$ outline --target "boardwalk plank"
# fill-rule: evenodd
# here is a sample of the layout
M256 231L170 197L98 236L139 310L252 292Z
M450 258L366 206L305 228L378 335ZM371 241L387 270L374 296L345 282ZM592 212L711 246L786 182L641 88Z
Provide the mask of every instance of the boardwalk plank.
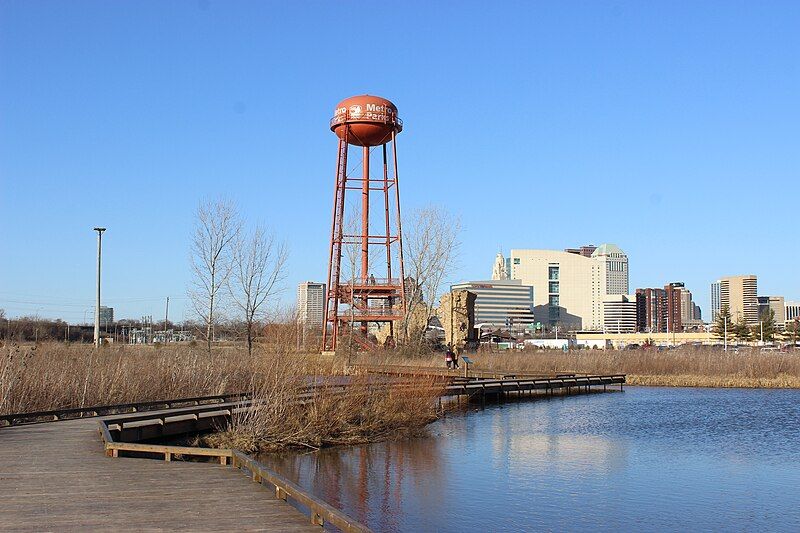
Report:
M0 531L84 531L88 530L145 531L268 531L320 532L301 513L231 468L215 464L124 458L106 458L98 436L96 420L73 420L0 429Z

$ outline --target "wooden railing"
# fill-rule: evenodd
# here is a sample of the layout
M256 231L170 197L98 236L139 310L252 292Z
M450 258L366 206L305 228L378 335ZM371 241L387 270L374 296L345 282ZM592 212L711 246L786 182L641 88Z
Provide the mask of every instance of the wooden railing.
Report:
M42 422L46 422L71 419L150 411L162 409L170 409L185 406L193 406L242 401L252 397L247 393L232 393L227 394L155 401L61 409L0 415L0 427Z
M432 367L408 365L384 365L362 364L351 364L347 369L368 373L398 375L425 375L458 378L460 373L458 369L449 369L441 367ZM463 369L462 376L470 378L490 378L494 379L507 378L550 378L573 377L579 375L588 375L569 371L563 371L546 374L542 373L501 370L476 369L472 367L466 367L466 363L462 362Z
M260 484L267 483L274 487L276 497L285 501L290 499L301 506L299 509L308 509L312 524L322 526L328 523L347 533L367 532L371 531L368 527L350 518L344 513L304 490L300 486L267 467L252 457L237 450L137 443L117 441L113 437L109 426L124 425L125 418L99 421L99 429L106 455L110 457L119 457L120 452L163 456L164 461L170 461L176 457L194 457L215 458L223 465L229 464ZM159 417L156 419L163 424L165 419ZM143 417L136 417L138 422Z
M308 493L296 484L273 471L253 458L241 452L234 450L232 454L232 465L251 477L254 482L262 483L267 482L274 487L276 497L283 500L291 499L310 510L312 523L322 526L327 522L345 532L366 532L371 531L368 527L352 519L342 512L314 496Z

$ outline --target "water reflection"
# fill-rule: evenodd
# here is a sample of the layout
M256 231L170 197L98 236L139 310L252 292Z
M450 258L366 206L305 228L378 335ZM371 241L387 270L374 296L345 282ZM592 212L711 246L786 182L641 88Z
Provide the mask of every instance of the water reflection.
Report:
M289 478L307 488L312 487L315 494L336 507L347 510L348 514L363 523L370 523L377 518L381 521L381 529L388 531L399 531L401 524L398 520L402 515L405 501L407 506L410 496L415 506L421 513L434 513L443 504L442 497L447 487L448 471L452 466L442 458L442 442L435 439L425 438L382 443L375 445L341 448L300 455L289 454L263 456L262 460Z
M431 426L431 437L309 453L263 457L264 461L336 507L378 531L489 531L606 529L682 530L759 529L800 531L800 391L703 390L630 388L624 393L555 398L496 405L449 417Z

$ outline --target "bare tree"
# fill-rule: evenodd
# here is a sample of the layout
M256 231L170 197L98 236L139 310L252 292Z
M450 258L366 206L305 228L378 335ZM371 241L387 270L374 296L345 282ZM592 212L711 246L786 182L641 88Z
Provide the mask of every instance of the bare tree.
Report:
M460 244L458 239L461 229L460 219L453 216L440 206L428 206L412 212L404 228L403 242L405 254L405 273L414 279L407 303L407 311L403 326L407 342L420 343L424 338L426 327L421 328L418 336L411 331L411 321L421 313L426 325L432 316L446 277L455 270Z
M250 235L237 237L234 243L232 254L232 274L229 286L232 299L242 318L246 332L248 354L252 354L252 349L255 326L264 315L267 300L278 291L280 282L286 278L284 268L288 254L285 242L276 243L273 234L258 226Z
M232 268L231 256L233 244L241 232L241 223L236 206L232 202L224 200L202 202L197 210L194 233L191 248L191 264L194 278L190 296L194 310L204 325L208 352L210 353L213 339L215 326L218 322L222 295L221 291L227 284Z

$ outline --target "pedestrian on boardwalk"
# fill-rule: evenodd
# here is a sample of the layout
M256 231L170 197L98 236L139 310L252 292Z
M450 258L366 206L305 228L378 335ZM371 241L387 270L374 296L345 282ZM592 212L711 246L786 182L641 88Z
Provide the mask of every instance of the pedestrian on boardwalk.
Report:
M449 369L452 367L453 359L453 352L452 352L450 347L448 346L446 351L445 358L447 368Z
M453 353L452 359L453 363L453 368L455 369L459 368L458 359L459 359L458 350L459 349L455 349L451 352Z

